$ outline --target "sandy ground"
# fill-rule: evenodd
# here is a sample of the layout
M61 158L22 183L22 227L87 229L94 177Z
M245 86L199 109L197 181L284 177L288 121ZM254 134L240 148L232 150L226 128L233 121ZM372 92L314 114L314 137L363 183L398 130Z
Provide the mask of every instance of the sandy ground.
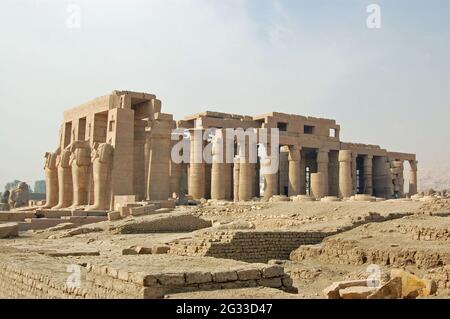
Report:
M411 230L415 227L438 227L450 230L450 217L430 216L434 212L438 212L442 215L446 211L450 212L450 200L435 200L431 202L425 202L402 200L391 200L379 202L284 202L210 203L198 206L177 207L174 212L185 212L212 221L215 229L295 230L304 231L318 230L323 231L334 230L352 226L352 229L326 239L321 245L334 240L348 241L360 249L411 249L435 251L442 254L446 251L450 251L450 240L430 241L419 241L412 238L411 233L401 234L399 228ZM132 246L150 247L155 244L164 244L176 239L189 238L202 230L187 233L113 234L104 225L115 222L104 222L84 227L98 227L103 224L103 230L64 238L54 238L65 231L55 231L23 232L19 238L0 240L0 259L12 256L41 269L43 258L25 258L36 252L41 256L53 252L96 252L101 256L73 256L53 258L53 262L59 263L84 262L100 259L113 263L122 253L122 249ZM272 288L252 288L206 292L194 292L170 295L166 298L323 298L322 290L333 282L348 279L367 278L367 264L339 263L339 257L333 258L310 257L300 261L282 261L286 270L294 280L294 284L299 290L299 294L289 294ZM396 214L400 219L375 223L367 221L367 217L373 215L384 217ZM413 264L404 266L419 274L423 274L427 271ZM382 272L386 274L392 265L380 265ZM211 268L218 267L211 263L203 266ZM182 263L170 266L180 268L184 267ZM130 258L130 268L133 262Z

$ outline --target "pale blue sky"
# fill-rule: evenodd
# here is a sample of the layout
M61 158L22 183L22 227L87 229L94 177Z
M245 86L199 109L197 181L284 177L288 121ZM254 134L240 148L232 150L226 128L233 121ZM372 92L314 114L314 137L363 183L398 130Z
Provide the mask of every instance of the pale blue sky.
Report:
M332 118L342 124L342 140L378 144L392 150L417 153L421 167L450 161L450 0L398 0L392 1L338 0L197 0L163 0L159 1L101 0L3 0L0 12L0 144L2 151L0 162L0 189L8 181L15 179L33 181L43 177L43 153L56 147L60 122L65 109L116 89L123 89L152 92L163 100L163 112L172 113L178 118L207 109L252 115L273 111ZM382 29L366 28L367 6L373 3L381 5ZM80 5L81 11L81 29L71 29L66 26L68 4Z

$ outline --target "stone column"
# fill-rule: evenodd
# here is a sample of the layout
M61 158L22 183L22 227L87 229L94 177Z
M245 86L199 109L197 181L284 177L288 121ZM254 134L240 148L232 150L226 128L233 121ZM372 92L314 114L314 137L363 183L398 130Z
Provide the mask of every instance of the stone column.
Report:
M347 150L340 150L339 153L339 198L347 198L352 196L353 192L352 169L352 155L351 151Z
M288 148L284 146L280 148L279 164L278 183L278 193L281 195L288 195L289 189L289 155Z
M273 164L274 165L280 164L278 158L279 158L278 154L268 155L266 154L262 159L260 164L261 166L261 173L264 179L264 199L269 200L273 196L278 194L278 182L277 184L278 176L278 167L276 167L274 172ZM271 149L269 144L266 148L267 153L267 149Z
M418 189L417 176L417 161L409 161L410 165L409 185L409 196L413 196L413 195L417 194Z
M147 175L143 172L148 172L148 167L146 170L145 165L148 165L148 160L146 163L146 132L145 130L146 122L141 120L135 120L134 125L134 136L133 177L133 191L138 201L144 200L146 197L146 177Z
M301 147L297 146L290 146L289 149L289 192L288 196L295 196L300 194L300 190L301 186L300 182L301 168L300 164L301 160Z
M352 171L352 193L353 195L357 194L357 187L358 183L357 178L358 178L357 173L357 160L358 154L354 152L352 152L352 159L351 163Z
M180 193L180 182L181 176L182 164L180 163L175 163L172 161L170 161L170 195L171 197L174 193L177 197Z
M321 173L321 177L323 185L321 186L322 192L323 192L321 197L326 196L328 195L329 185L328 173L329 157L329 151L324 149L320 149L317 153L317 173Z
M255 182L254 189L254 196L258 198L260 197L260 164L259 157L257 157L257 162L254 166L255 175L254 178L254 184Z
M170 185L170 196L173 197L175 193L175 197L180 199L184 198L186 194L186 190L180 190L185 186L182 186L182 182L185 182L187 179L186 175L182 177L183 163L175 163L171 157L169 163ZM171 144L170 154L171 154L174 146L182 140L182 137L177 140L173 140L171 135L171 140L170 144Z
M385 190L386 182L386 164L385 166L386 161L386 157L382 156L376 156L375 158L374 156L373 167L373 196L385 198L387 197L386 188Z
M250 151L248 143L246 143L245 150L241 152L238 156L239 156L239 201L248 201L252 199L252 193L254 184L253 181L253 175L254 165L250 161Z
M150 129L148 137L151 141L151 147L149 157L149 165L147 187L147 200L168 200L170 191L170 185L169 170L170 172L171 137L170 132L172 123L169 121L155 119Z
M57 154L48 152L45 155L46 161L45 165L46 189L46 203L42 208L50 208L56 206L58 203L58 170L56 165L57 159Z
M212 141L212 160L211 183L211 198L217 200L222 200L226 199L227 176L227 169L225 161L225 154L224 149L225 139L220 135L215 135Z
M240 164L239 157L236 156L234 159L233 174L233 195L234 201L239 201L239 184L240 168Z
M302 195L306 195L306 160L302 153L304 152L300 152L301 156L300 163L300 194Z
M373 194L373 157L372 155L368 155L364 157L364 194L371 195Z
M325 182L323 173L319 172L317 173L312 173L311 176L311 196L317 199L322 199L325 195Z
M391 171L391 162L389 158L386 158L385 165L385 197L388 199L393 197L394 191L393 179L393 175Z
M59 188L58 204L52 208L54 209L58 209L70 207L72 204L73 197L73 193L72 172L70 164L70 158L71 154L70 150L65 149L61 151L61 154L57 157L58 177L58 190Z
M72 152L70 161L72 170L73 190L73 200L72 207L75 208L88 204L89 186L90 169L91 159L91 151L88 145L84 141L76 144L72 142Z
M404 169L402 160L393 160L391 166L391 171L394 177L394 194L398 197L400 198L404 196L404 180L403 171Z
M193 198L198 200L204 198L205 198L205 164L203 158L203 129L195 129L191 131L190 165L189 174L189 193ZM201 131L200 135L198 131ZM197 133L194 132L197 131Z

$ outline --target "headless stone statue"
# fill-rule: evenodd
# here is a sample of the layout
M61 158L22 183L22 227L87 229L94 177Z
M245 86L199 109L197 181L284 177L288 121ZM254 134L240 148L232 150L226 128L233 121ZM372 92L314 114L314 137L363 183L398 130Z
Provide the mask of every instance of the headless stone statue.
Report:
M58 204L51 209L56 209L67 208L71 206L72 202L73 194L72 179L72 175L70 163L70 159L71 153L70 149L66 148L57 157L56 164L58 171L58 188L59 192L58 200Z
M16 189L12 190L9 197L9 204L11 208L16 208L28 206L29 196L29 188L27 184L23 182L21 182Z
M49 152L45 153L45 166L44 166L46 181L46 204L41 208L52 208L58 204L58 171L56 163L59 150L54 153Z
M89 182L90 169L91 161L91 151L88 142L82 141L74 141L70 146L71 155L70 159L70 163L72 172L73 190L73 199L72 208L76 208L88 204Z
M95 143L91 153L91 160L93 168L94 196L94 204L86 208L86 210L108 210L110 203L110 185L112 158L114 149L112 145L105 143L99 144Z

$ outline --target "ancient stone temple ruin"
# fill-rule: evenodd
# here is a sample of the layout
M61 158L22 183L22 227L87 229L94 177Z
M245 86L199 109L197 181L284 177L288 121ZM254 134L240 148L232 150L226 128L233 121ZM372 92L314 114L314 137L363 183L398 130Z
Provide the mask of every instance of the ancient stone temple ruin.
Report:
M388 151L378 146L340 142L340 127L334 120L279 113L273 113L257 116L245 116L213 112L200 113L176 122L170 114L162 113L161 102L153 94L124 91L114 91L108 95L100 97L65 112L60 132L59 147L54 151L45 154L46 192L46 209L59 209L114 210L114 204L118 196L131 196L138 201L165 201L186 192L193 199L239 200L243 201L258 197L269 199L275 195L297 196L303 194L318 200L325 197L348 198L360 194L385 198L402 197L417 193L417 164L415 155ZM176 128L185 130L192 149L209 142L196 133L215 128L221 131L232 128L252 129L256 131L277 128L279 133L279 146L274 154L266 153L264 159L258 158L254 164L249 161L248 151L241 152L236 144L232 163L216 160L215 152L223 144L215 144L216 139L211 140L212 163L205 161L191 152L190 161L180 162L172 161L171 148L178 142L171 132ZM279 168L276 173L262 174L261 168L276 157ZM404 161L410 164L409 188L407 195L404 189Z

